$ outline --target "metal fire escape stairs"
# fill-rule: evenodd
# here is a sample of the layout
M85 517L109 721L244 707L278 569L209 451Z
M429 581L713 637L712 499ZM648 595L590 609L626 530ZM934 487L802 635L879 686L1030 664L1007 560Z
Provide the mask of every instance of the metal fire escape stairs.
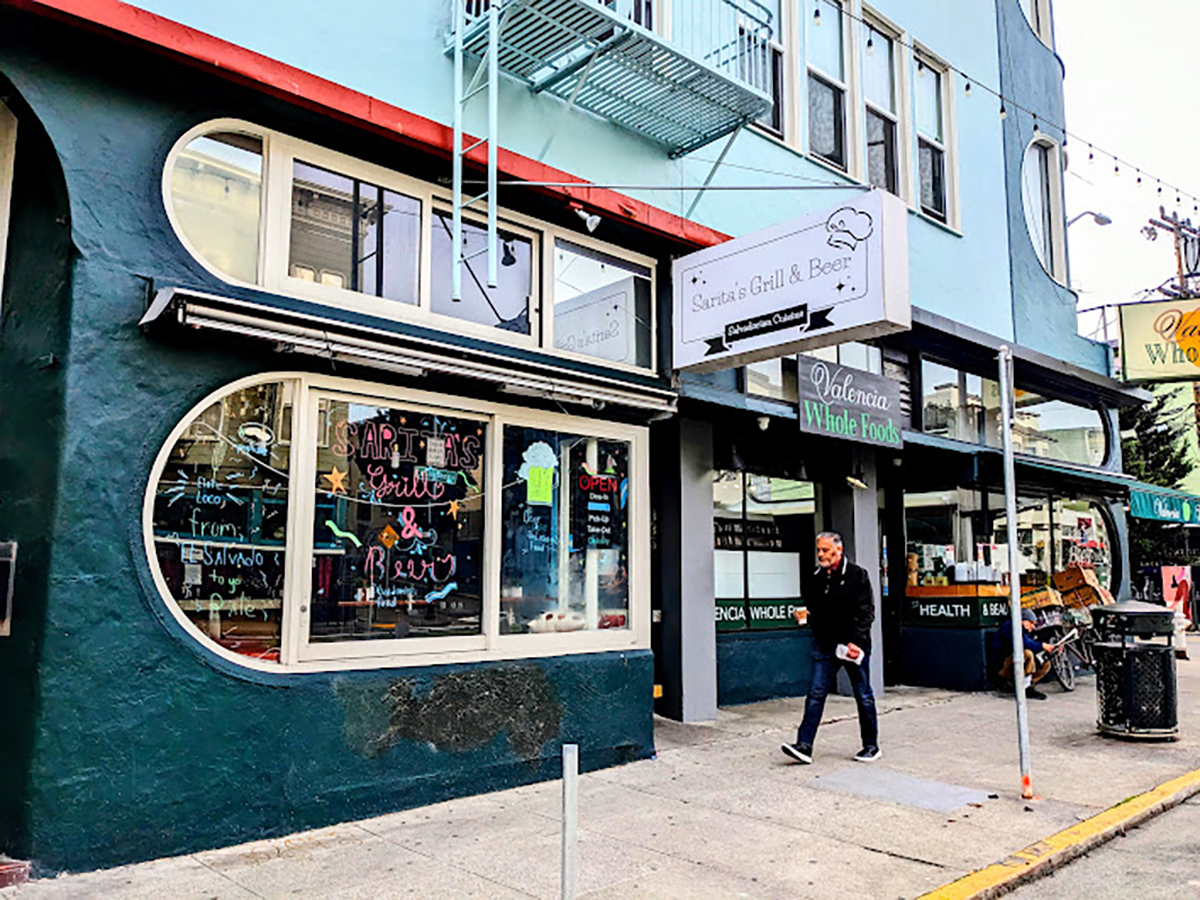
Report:
M487 285L494 288L498 279L498 96L500 72L525 83L533 93L546 92L662 146L671 158L678 158L723 137L730 137L703 184L708 186L741 128L772 108L772 14L756 0L673 0L673 41L648 28L654 4L645 0L450 0L454 9L453 31L447 50L454 59L452 229L455 252L452 277L453 300L462 299L462 267L471 259L486 252L488 259ZM469 207L487 201L487 245L467 255L463 247L463 214ZM487 144L487 186L485 192L465 198L463 171L467 155ZM487 135L464 147L464 117L468 101L487 90ZM466 69L476 60L474 71L468 82Z

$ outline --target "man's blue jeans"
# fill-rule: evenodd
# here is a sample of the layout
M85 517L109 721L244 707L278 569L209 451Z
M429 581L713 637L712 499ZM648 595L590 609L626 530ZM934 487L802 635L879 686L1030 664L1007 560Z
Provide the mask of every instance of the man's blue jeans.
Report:
M878 747L878 727L875 701L869 679L870 653L866 653L861 665L841 660L814 647L812 681L806 702L804 717L798 731L797 743L812 747L823 713L827 695L834 685L838 668L846 668L857 706L863 748Z

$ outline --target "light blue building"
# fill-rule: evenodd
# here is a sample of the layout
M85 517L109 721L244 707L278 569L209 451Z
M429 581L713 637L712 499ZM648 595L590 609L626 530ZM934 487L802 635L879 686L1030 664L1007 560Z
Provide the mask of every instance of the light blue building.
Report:
M181 852L554 776L564 742L577 742L592 769L653 754L653 711L692 722L727 705L807 692L811 633L792 617L804 605L816 532L837 528L876 586L873 680L977 689L988 682L988 633L1007 616L996 350L1015 348L1021 580L1036 588L1070 565L1092 569L1113 594L1129 593L1115 409L1140 397L1109 378L1107 348L1075 335L1062 195L1062 74L1046 0L948 4L898 0L425 0L403 4L154 0L0 0L0 370L4 395L0 538L20 548L0 665L15 735L0 751L0 849L52 869L89 867ZM804 270L903 307L839 335L808 296L782 290L791 257L755 275L794 306L769 329L779 347L679 372L674 349L687 337L671 271L705 248L747 247L763 229L878 204L885 261L854 283L869 238L832 234ZM807 411L817 373L876 398L880 438L863 440L836 401L818 429ZM762 325L757 310L723 332L730 345ZM741 300L713 287L709 309Z

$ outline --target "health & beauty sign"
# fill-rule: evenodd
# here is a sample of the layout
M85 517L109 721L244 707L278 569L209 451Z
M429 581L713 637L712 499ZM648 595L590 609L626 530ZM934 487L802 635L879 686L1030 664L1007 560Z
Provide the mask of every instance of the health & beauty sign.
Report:
M678 259L673 264L673 367L704 373L835 344L872 338L911 328L911 312L908 281L907 206L895 196L875 189L846 203L750 234Z

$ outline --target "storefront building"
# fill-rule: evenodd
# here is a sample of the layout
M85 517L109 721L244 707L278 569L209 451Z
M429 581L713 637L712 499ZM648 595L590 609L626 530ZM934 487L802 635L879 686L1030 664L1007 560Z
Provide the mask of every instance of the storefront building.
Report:
M1115 407L1139 398L1108 378L1106 350L1066 330L1065 239L1053 136L970 98L965 74L1024 97L1013 73L1058 63L1015 0L938 15L907 0L768 3L753 53L708 65L745 105L680 122L669 105L643 117L618 102L603 67L623 58L604 34L693 65L700 58L685 2L622 4L581 46L605 45L592 73L582 53L543 73L509 43L490 123L478 104L466 110L467 134L499 122L499 203L463 200L487 186L489 146L467 155L463 195L452 177L452 3L429 3L382 22L375 3L340 4L294 23L277 5L0 1L0 369L5 398L0 539L19 548L0 665L10 696L14 737L0 751L0 849L52 870L106 865L236 842L555 776L563 742L580 743L586 769L652 756L654 714L704 721L721 705L805 693L810 635L791 616L805 601L816 532L835 528L876 583L875 680L974 688L986 678L982 634L1001 612L984 591L942 602L959 565L996 567L1003 532L996 444L995 352L1002 342L1017 346L1022 560L1041 573L1086 561L1122 596L1129 585ZM684 365L672 272L706 250L811 213L887 205L904 250L877 272L898 307L850 332L810 321L752 359ZM795 274L853 294L851 257L867 238L851 225L821 236L831 255ZM782 290L794 260L777 260L747 290ZM1061 123L1061 94L1024 100ZM1042 176L1046 206L1030 209L1021 186ZM393 42L385 54L360 53L367 35ZM775 190L805 178L825 183L818 191ZM1049 223L1040 252L1027 223ZM766 81L745 82L762 58Z

